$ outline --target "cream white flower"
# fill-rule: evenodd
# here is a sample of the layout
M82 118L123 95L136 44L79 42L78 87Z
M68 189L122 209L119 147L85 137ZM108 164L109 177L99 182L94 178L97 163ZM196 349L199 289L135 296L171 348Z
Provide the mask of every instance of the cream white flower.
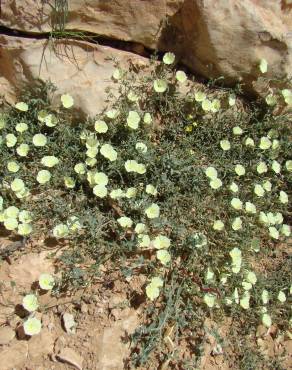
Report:
M170 52L168 52L164 54L163 58L163 62L168 65L173 64L175 60L175 54Z
M272 188L272 183L268 180L264 182L263 181L262 187L263 187L265 191L270 192Z
M13 134L7 134L5 138L6 140L6 146L9 147L14 147L17 141L17 137Z
M281 234L282 234L287 237L289 237L291 234L291 230L289 225L287 224L283 224L281 228Z
M269 293L265 288L262 292L261 298L264 305L268 304L269 300Z
M246 202L245 205L245 209L247 213L255 214L256 212L256 207L253 203L249 202Z
M15 173L19 171L20 167L18 163L14 161L10 161L8 162L7 163L7 168L9 172Z
M171 260L171 256L169 252L166 250L158 250L156 254L157 258L163 265L167 265Z
M151 242L149 235L145 234L140 234L138 235L139 241L139 247L144 248L148 248L150 246Z
M125 195L127 199L133 198L135 197L137 193L137 189L135 187L131 187L129 188L128 188Z
M211 308L214 307L214 306L216 302L216 297L215 295L210 293L206 293L203 298L206 305Z
M13 206L9 206L9 207L5 209L5 216L7 216L7 218L17 218L19 215L19 209L17 207Z
M85 164L80 162L81 163L77 163L74 167L74 171L78 174L83 175L86 173L86 168Z
M221 220L217 220L215 221L214 221L213 225L213 229L218 231L222 231L224 228L224 224Z
M97 120L96 122L95 120L95 131L99 133L106 133L108 130L108 126L105 121L101 120Z
M210 184L210 186L211 188L216 190L220 188L222 185L222 181L218 178L214 178L216 179L212 179L209 184Z
M123 217L118 218L117 221L120 225L121 227L126 228L130 228L132 226L133 222L131 219L131 218L123 216Z
M208 99L206 99L202 101L201 105L203 110L207 112L211 111L212 107L212 104L210 100Z
M153 241L153 244L156 249L165 249L169 248L171 242L169 238L163 235L157 235Z
M137 234L141 234L145 232L146 230L146 225L143 223L138 223L135 227L135 231Z
M152 301L159 297L160 292L159 287L151 283L146 286L146 293L147 297Z
M121 79L122 75L122 71L118 68L116 68L113 73L112 76L115 80L117 80Z
M135 145L136 150L141 151L139 152L146 153L147 151L147 147L144 143L140 142L136 143L136 147Z
M240 249L236 247L229 252L230 257L231 255L232 263L232 272L236 274L240 272L242 261L242 253Z
M107 186L100 184L102 185L95 185L93 188L93 192L97 197L102 198L106 197L108 192L107 188L105 187Z
M263 187L261 187L263 186L259 184L255 184L254 189L254 193L259 197L263 197L265 193L265 191Z
M127 118L127 125L131 128L135 130L138 129L139 125L139 123L141 119L140 115L135 111L130 111Z
M30 317L24 322L23 327L25 334L30 336L39 334L41 330L42 326L40 320L37 320L39 319L32 317Z
M19 221L24 223L28 223L32 222L32 214L31 212L26 210L21 210L23 211L20 211L18 215Z
M233 220L232 224L232 228L234 231L238 231L238 230L242 229L242 221L240 217L237 217Z
M144 114L143 121L146 125L148 125L152 123L152 118L150 114L150 112L149 114L148 112Z
M34 294L28 294L23 298L22 305L28 312L33 312L37 310L39 306L39 304L37 298Z
M272 323L272 320L270 315L266 313L263 313L262 317L262 321L263 325L264 325L268 328L271 327Z
M233 127L233 133L234 135L238 135L238 136L243 134L243 131L241 127L237 126Z
M106 158L111 161L115 161L117 158L117 151L109 144L103 144L100 149L100 153Z
M75 182L74 178L66 176L65 178L64 176L64 179L65 187L69 189L73 189L75 186Z
M244 166L240 165L242 164L237 164L235 167L235 171L238 176L242 176L245 175L245 171L246 173Z
M4 219L4 226L6 229L7 230L11 231L17 229L18 225L18 223L17 219L8 217Z
M187 76L184 71L180 71L180 70L176 72L176 79L181 83L183 83L187 81Z
M156 196L157 194L157 190L152 184L148 184L147 186L146 184L146 193L151 195Z
M114 119L118 117L119 113L120 112L116 109L112 109L110 110L105 113L106 117L110 119Z
M239 210L241 210L243 205L241 200L238 198L233 198L231 201L231 205L234 209Z
M152 203L147 209L146 207L145 213L149 219L151 219L158 218L160 214L160 209L158 205L154 203Z
M131 102L137 102L139 100L139 96L133 91L130 91L127 95L128 100Z
M285 164L285 166L288 172L292 172L292 160L287 160Z
M263 150L266 150L270 148L272 144L271 140L267 137L262 137L260 140L259 148Z
M284 204L287 204L288 202L288 196L286 192L284 191L280 191L279 198L280 202Z
M215 113L219 111L221 107L221 103L219 99L214 99L211 103L211 112L214 112Z
M29 145L24 143L22 144L20 144L16 149L17 154L22 157L26 157L29 151Z
M41 134L35 134L33 137L32 141L35 146L38 147L42 147L46 145L47 141L47 139L45 135Z
M23 112L29 111L28 110L28 104L24 102L19 102L15 104L15 108Z
M44 184L50 181L51 177L51 173L47 170L42 170L38 172L37 177L37 182L41 183L39 184Z
M217 170L213 167L209 166L211 167L208 167L205 171L206 176L212 180L213 179L217 178Z
M95 158L97 155L99 150L98 147L91 147L87 149L86 153L87 157L91 159L95 159Z
M280 302L283 303L286 301L286 296L284 292L282 291L281 290L278 294L278 297L277 297Z
M272 169L276 174L280 174L281 170L281 166L279 162L275 160L273 160L272 165Z
M230 186L229 185L229 189L234 193L237 193L239 189L237 184L234 182L232 182Z
M262 58L260 61L259 66L259 68L262 74L266 73L268 68L268 64L266 60L267 59Z
M25 187L25 185L22 179L17 178L12 181L10 186L13 191L16 192L22 191Z
M265 100L267 104L267 105L272 106L276 105L277 103L277 98L276 96L272 94L268 94L265 98Z
M46 290L51 290L54 286L55 282L54 277L50 274L44 273L40 275L39 280L39 285L41 289Z
M53 230L53 236L56 238L64 238L68 236L69 232L68 226L64 224L60 223L61 224L56 225Z
M18 132L22 133L28 130L28 126L25 122L21 122L17 124L16 124L15 128L17 132Z
M59 159L54 156L44 156L41 160L41 162L44 166L49 167L53 167L59 163Z
M97 172L93 174L93 176L94 184L98 185L102 185L106 186L108 184L109 180L108 176L105 173L101 172Z
M22 223L18 224L18 226L17 233L22 236L26 236L30 234L31 234L32 230L32 228L31 224L27 223Z
M245 145L248 146L253 146L251 147L255 146L254 140L252 138L248 137L245 141Z
M234 106L236 102L236 96L233 94L231 94L228 98L228 103L230 107Z
M203 92L199 91L195 93L195 101L200 102L204 101L206 98L206 94Z
M158 93L163 93L167 90L168 86L167 82L164 80L160 79L156 79L154 82L153 87L154 85L154 90Z
M268 168L265 162L262 161L258 163L257 168L257 172L260 174L262 174L268 171Z
M270 236L274 239L279 239L279 232L274 226L270 226L272 227L269 227L269 232Z
M48 114L44 119L45 125L48 127L55 127L57 125L58 121L57 117L56 116L52 114Z
M253 285L255 285L257 281L257 279L256 274L252 271L248 271L246 274L246 280Z
M64 108L68 109L72 107L74 104L74 100L72 96L68 94L63 94L61 97L61 101Z
M123 193L122 189L115 189L110 192L110 197L113 199L119 199L125 196L124 191Z
M230 150L231 146L230 141L226 139L220 141L220 145L222 149L222 150L226 151Z

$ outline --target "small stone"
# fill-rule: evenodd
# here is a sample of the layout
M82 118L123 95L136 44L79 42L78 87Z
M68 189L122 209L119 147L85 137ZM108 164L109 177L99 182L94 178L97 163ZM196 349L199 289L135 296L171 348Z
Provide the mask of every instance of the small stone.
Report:
M63 321L64 328L67 333L70 334L75 334L76 330L76 323L72 314L68 313L64 313L62 317Z
M83 370L82 369L83 358L72 349L68 347L67 347L63 349L62 349L57 356L56 356L58 360L65 362L72 365L73 366L77 369L79 370Z
M15 336L15 331L13 330L8 326L5 326L0 328L0 345L4 345L9 343Z
M85 304L81 304L81 308L80 308L82 313L86 314L87 312L88 314L88 306Z

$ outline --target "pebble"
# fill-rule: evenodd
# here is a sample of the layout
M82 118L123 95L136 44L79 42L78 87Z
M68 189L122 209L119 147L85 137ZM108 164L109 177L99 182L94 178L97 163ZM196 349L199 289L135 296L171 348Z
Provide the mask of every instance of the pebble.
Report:
M75 334L76 330L76 323L72 314L68 313L64 313L62 317L63 321L64 328L67 333L71 334Z
M79 370L83 370L82 369L83 358L72 349L68 347L64 348L63 348L56 357L59 360L67 363L70 364Z

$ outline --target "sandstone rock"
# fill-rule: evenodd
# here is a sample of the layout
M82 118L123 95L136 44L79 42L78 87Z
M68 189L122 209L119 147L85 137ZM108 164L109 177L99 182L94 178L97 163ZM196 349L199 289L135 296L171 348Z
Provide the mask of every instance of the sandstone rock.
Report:
M254 81L259 74L257 66L260 59L265 58L269 63L268 77L281 77L292 72L292 4L286 0L281 1L253 0L181 0L147 1L127 0L127 7L124 0L110 0L104 1L86 0L81 2L77 0L70 0L66 25L67 29L91 32L107 39L130 41L134 44L134 52L143 52L139 45L163 51L168 50L174 51L180 60L194 72L199 73L208 78L215 78L224 76L230 84L240 80L249 88L258 89ZM41 1L25 0L12 1L6 0L2 3L2 23L9 28L38 33L58 28L57 19L46 2Z
M28 345L26 341L19 341L11 345L6 349L2 349L0 352L0 358L1 370L10 370L14 368L15 367L21 366L22 368L22 364L26 361L28 354Z
M134 332L138 324L137 312L130 310L132 311L127 311L128 315L127 317L123 317L123 320L117 322L113 325L104 329L102 333L98 335L96 344L98 360L98 369L103 370L120 370L124 369L124 361L129 355L129 344L122 341L122 339L127 332L129 334Z
M15 331L13 330L8 326L5 326L0 328L0 345L4 345L9 343L15 336Z
M58 359L62 361L70 364L79 370L82 370L82 365L83 361L82 357L78 354L72 349L68 347L64 348L64 350L63 348L57 356Z
M32 284L37 281L41 273L45 272L48 273L54 273L54 267L51 260L47 258L49 253L45 251L38 254L36 253L31 253L24 255L18 260L13 264L9 266L9 271L7 279L14 281L17 287L21 287L29 291Z
M48 44L46 40L36 40L23 38L0 36L0 75L14 87L15 91L21 89L23 82L33 83L35 78L39 78L44 81L50 80L58 89L57 99L65 92L71 94L74 98L74 106L76 110L84 113L93 116L100 112L106 106L106 88L117 86L111 79L112 74L115 68L114 61L108 60L111 56L120 61L122 66L127 64L128 60L137 61L144 61L144 59L129 53L98 45L93 45L87 42L70 40L57 42L54 46L54 50L50 49L52 45Z
M125 7L125 0L109 0L105 1L87 0L81 2L80 0L70 0L68 3L68 13L66 25L66 29L90 32L94 34L116 40L131 41L142 44L148 47L155 48L164 22L166 22L166 17L173 17L185 0L149 1L128 0ZM17 30L38 33L61 29L58 25L58 17L47 3L41 0L19 0L15 2L8 0L2 1L2 10L1 21L8 28Z
M28 342L28 348L29 356L31 359L35 359L39 358L44 355L48 355L52 353L53 352L54 344L54 339L52 333L48 330L49 329L43 328L39 335L33 336L32 336Z

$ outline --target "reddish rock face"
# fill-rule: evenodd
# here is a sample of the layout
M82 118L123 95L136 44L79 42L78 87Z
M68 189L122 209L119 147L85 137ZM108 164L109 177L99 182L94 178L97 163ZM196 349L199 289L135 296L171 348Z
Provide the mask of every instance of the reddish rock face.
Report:
M56 14L45 1L23 0L14 1L4 0L2 4L1 24L11 30L18 30L40 35L45 32L58 31L65 27L68 30L78 30L92 33L106 40L131 42L129 49L137 53L143 53L144 47L154 50L173 51L181 61L194 72L209 78L224 77L227 83L233 84L240 81L247 90L258 91L259 87L255 82L259 74L258 65L260 59L265 58L269 65L267 77L278 78L292 75L292 5L290 0L275 1L257 0L167 0L163 1L127 0L115 0L100 1L92 0L70 0L68 7ZM0 76L8 73L12 66L8 66L11 53L11 43L15 44L15 39L8 36L5 41L0 40L0 50L2 57ZM19 46L22 55L36 53L36 46L41 44L30 39L29 42L21 40ZM11 74L10 79L3 81L6 92L16 83L15 78ZM88 81L92 81L91 73L96 72L95 67L86 64ZM116 52L119 56L123 57L123 52ZM60 21L64 14L66 22ZM84 48L79 45L76 49Z
M17 90L21 89L23 82L33 83L35 79L39 78L45 81L50 80L58 89L58 93L55 98L59 99L62 93L68 93L74 95L74 104L75 108L85 115L94 116L99 113L105 107L106 93L106 88L110 86L113 90L117 86L111 78L113 72L115 68L113 61L108 60L109 57L113 57L120 62L122 66L126 67L131 59L133 63L137 62L140 65L147 63L145 59L130 53L111 48L80 41L71 40L58 42L54 44L54 49L52 49L52 45L45 40L37 40L17 37L5 36L0 36L0 65L0 82L5 99L14 104Z

